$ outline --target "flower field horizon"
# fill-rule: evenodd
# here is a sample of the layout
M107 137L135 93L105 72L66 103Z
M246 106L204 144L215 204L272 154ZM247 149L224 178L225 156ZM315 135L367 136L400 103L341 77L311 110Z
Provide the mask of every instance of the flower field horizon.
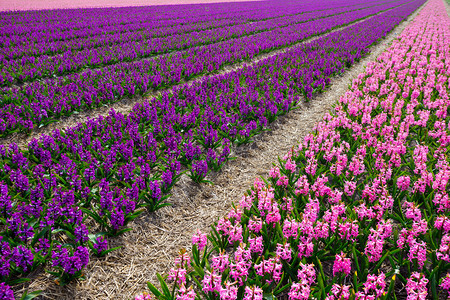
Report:
M125 1L123 0L114 0L102 1L82 0L71 1L63 0L65 1L47 0L43 1L39 0L5 0L0 3L0 11L16 11L39 10L62 9L98 8L111 7L147 6L176 5L188 5L192 4L196 5L227 2L244 2L261 1L259 0L130 0Z
M326 2L319 8L316 2L300 1L223 3L193 6L116 8L59 11L1 12L0 133L6 139L19 133L28 134L66 116L112 104L126 98L144 97L127 113L112 111L73 126L59 129L31 140L25 150L12 143L0 145L0 299L40 297L45 291L14 295L14 287L28 282L28 274L45 271L59 286L70 285L83 278L92 254L101 258L118 249L107 242L131 230L128 225L141 214L150 214L170 204L172 190L182 177L190 178L192 184L210 184L209 174L220 172L235 148L248 143L277 119L330 88L330 81L370 53L371 48L422 5L422 10L377 60L368 64L365 71L354 79L348 91L308 136L273 167L268 178L259 178L227 215L218 221L207 235L199 231L192 237L192 251L182 250L167 275L159 277L159 286L148 283L151 294L139 294L136 299L187 299L256 300L280 298L299 299L442 299L450 294L450 205L447 185L450 178L448 106L450 77L450 20L443 0L376 0L364 3L351 0ZM225 71L226 67L242 63L241 67ZM146 95L161 90L155 97Z

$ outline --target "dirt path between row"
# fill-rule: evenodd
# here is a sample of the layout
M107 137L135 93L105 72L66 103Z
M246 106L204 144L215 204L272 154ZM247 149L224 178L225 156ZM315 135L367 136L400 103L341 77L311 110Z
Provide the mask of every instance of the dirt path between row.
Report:
M232 203L238 201L257 176L266 176L273 163L303 138L333 105L346 90L353 79L363 71L368 62L375 60L403 30L424 6L402 23L380 43L371 49L371 53L358 63L354 65L340 77L332 79L330 88L322 94L317 96L309 103L281 118L270 126L271 130L256 137L254 143L236 148L232 154L237 159L228 163L222 171L209 178L215 184L198 186L184 176L173 190L173 195L169 200L174 206L164 208L152 214L144 214L129 225L134 230L110 242L112 246L123 245L121 249L112 253L103 259L92 258L86 272L87 280L61 288L53 283L48 275L41 273L35 277L29 287L30 291L39 289L45 291L41 299L132 299L137 294L146 290L146 281L156 282L156 273L167 273L173 262L173 258L180 248L189 248L191 244L191 236L198 229L207 232L213 222L227 213Z

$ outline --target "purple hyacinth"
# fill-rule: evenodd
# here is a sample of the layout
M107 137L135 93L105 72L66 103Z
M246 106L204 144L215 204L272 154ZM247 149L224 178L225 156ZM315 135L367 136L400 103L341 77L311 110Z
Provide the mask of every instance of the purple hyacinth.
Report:
M89 261L89 252L87 247L79 246L71 253L73 251L69 251L69 248L63 247L61 245L57 245L55 250L52 252L53 266L62 268L65 273L72 275L86 267Z
M93 248L97 250L97 255L98 255L102 254L100 253L108 249L108 243L104 236L100 236L96 238L96 242L94 243Z
M206 162L206 161L201 160L193 163L192 167L193 173L203 178L207 175L208 171L208 166Z
M89 238L88 237L89 232L85 224L81 224L81 225L75 227L74 232L76 241L79 242L83 242L81 243L87 242Z
M163 172L163 173L161 177L165 185L165 187L167 187L171 185L172 183L172 172L170 171L167 171Z
M115 208L113 212L111 212L111 220L110 218L111 225L113 229L117 230L124 225L125 219L124 212L120 209Z
M15 300L13 290L7 284L3 282L1 282L0 285L0 299L7 300Z
M12 254L12 259L17 267L22 268L24 272L27 272L29 267L33 264L33 255L30 249L29 249L22 245L20 245L13 249Z
M151 181L149 185L149 190L153 191L152 192L152 198L158 201L161 199L162 193L160 186L158 182L159 181Z

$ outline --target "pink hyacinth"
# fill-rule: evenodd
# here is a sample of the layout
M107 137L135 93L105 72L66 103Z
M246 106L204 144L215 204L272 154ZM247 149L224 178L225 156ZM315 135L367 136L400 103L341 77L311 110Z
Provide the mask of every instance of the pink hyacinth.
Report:
M310 286L314 284L316 279L316 272L313 264L304 264L300 262L298 271L297 278L301 281L305 280L308 284Z
M278 186L287 187L289 183L288 178L288 177L284 175L282 176L277 180L276 185Z
M222 287L220 290L220 300L235 300L237 299L238 287L234 284L230 284L229 282L225 282L225 287Z
M175 265L179 267L189 266L190 264L190 257L186 250L182 249L180 252L179 256L175 258Z
M383 237L381 236L379 232L371 228L370 231L365 249L365 253L368 258L369 262L376 262L381 258L383 249L384 241Z
M286 219L284 222L283 227L283 235L285 239L290 239L288 238L293 237L293 239L296 239L298 235L298 231L299 225L295 220Z
M246 286L244 295L243 300L262 300L263 296L263 290L260 288L256 286L252 287Z
M406 218L411 219L415 221L419 221L422 217L421 216L421 212L420 210L415 203L411 202L405 201L402 206L406 208L405 215Z
M198 229L196 234L192 236L192 243L198 245L199 252L200 251L201 251L206 247L207 243L207 238L206 234L203 233L199 230Z
M260 232L262 228L262 220L263 219L252 216L252 217L249 221L248 228L249 230L256 234L260 233Z
M352 181L346 181L344 184L344 191L347 196L352 196L354 193L356 189L356 182Z
M296 171L296 167L297 167L295 163L296 162L294 162L290 159L288 159L285 164L285 169L291 172L292 173L294 173Z
M216 226L216 230L220 233L225 234L223 235L228 235L231 227L233 226L228 218L220 218Z
M324 299L327 300L348 300L350 296L350 286L346 285L342 285L334 284L332 287L330 292L328 293L326 298Z
M364 286L363 291L356 293L356 300L361 300L378 299L384 294L386 286L385 275L382 271L378 276L370 274L367 276L367 280L364 284Z
M400 190L405 191L409 188L410 182L410 177L408 176L400 176L397 180L397 186Z
M313 158L311 158L307 160L307 164L305 170L306 173L312 176L314 176L316 172L317 168L317 159Z
M312 254L314 249L314 245L311 237L307 237L301 236L298 245L298 256L301 260L304 257L310 257Z
M436 218L434 225L435 228L444 232L449 232L450 230L450 218L445 216L440 216Z
M290 300L308 300L311 292L311 289L307 282L308 281L302 280L301 282L297 283L292 283L291 288L288 294Z
M244 195L239 202L239 206L243 209L250 209L251 205L252 207L253 200L254 200L252 196L246 195Z
M321 176L317 178L313 185L311 186L311 190L315 192L316 197L322 197L326 195L330 195L331 191L330 186L329 188L326 184L328 181L328 177L326 177L323 173Z
M427 299L428 292L427 289L428 279L422 274L417 272L413 272L411 276L407 279L406 289L407 293L407 300L423 300Z
M253 253L258 253L261 255L262 255L264 250L263 241L263 237L261 236L257 237L248 239L250 251Z
M177 295L176 296L176 300L194 300L196 296L196 294L191 285L187 290L184 285L185 284L183 284L178 291Z
M349 258L345 258L345 256L344 252L341 252L341 254L336 254L336 255L333 267L333 276L336 276L336 274L341 273L341 272L347 275L349 275L351 271L351 259Z
M237 282L239 286L242 286L247 279L248 275L248 270L250 266L249 264L244 261L240 261L238 262L230 265L230 274L233 279Z
M350 222L346 222L338 224L338 234L341 239L345 239L351 241L355 241L359 233L359 226L357 222L356 221L352 221Z
M202 290L207 293L208 292L212 292L216 291L219 292L221 288L221 275L217 274L214 269L211 272L207 271L202 281L202 286L203 286Z
M436 256L438 260L442 260L448 262L450 262L450 234L446 234L442 237L439 249L436 252Z
M243 214L242 210L238 207L233 207L228 214L228 219L229 219L236 222L240 222L241 220L242 214Z
M236 262L240 262L242 261L247 262L251 260L251 253L250 249L245 249L245 244L240 244L235 251L234 256Z
M292 198L288 197L289 198L283 197L283 202L281 204L281 209L290 213L293 211L292 200Z
M408 258L411 262L415 259L416 259L420 268L423 268L424 264L426 260L426 253L427 247L426 249L426 244L424 241L420 241L420 243L417 239L413 239L410 245L410 250L408 254Z
M277 223L281 220L281 217L280 212L278 206L276 202L274 202L267 214L266 216L266 220L267 224L273 224L273 227L275 227Z
M447 273L447 274L442 280L439 286L444 290L446 290L448 293L448 298L450 298L450 273Z
M168 275L168 280L176 280L176 284L180 285L186 283L186 276L187 272L186 269L182 268L176 268L178 269L172 268L171 268Z
M238 243L242 242L243 237L242 234L243 229L241 225L239 224L234 225L236 226L231 226L229 231L228 234L229 234L228 239L229 243L232 244L235 242L239 242Z
M280 177L281 176L279 167L275 166L269 171L269 176L272 178L276 179Z
M276 255L280 257L282 260L286 260L288 263L291 259L291 253L290 244L288 244L290 243L280 244L278 242L276 250Z
M305 195L309 193L309 183L306 175L303 175L297 180L295 193L297 196L301 194Z
M215 256L212 257L212 260L211 267L218 270L222 273L226 270L229 265L229 258L228 254L225 253L225 251L222 251L219 255Z
M135 296L135 300L151 300L151 295L147 293L143 292L145 293Z

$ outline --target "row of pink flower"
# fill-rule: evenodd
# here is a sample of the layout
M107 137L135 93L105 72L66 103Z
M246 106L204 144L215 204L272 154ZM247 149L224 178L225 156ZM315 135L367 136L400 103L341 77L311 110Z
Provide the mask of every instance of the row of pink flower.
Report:
M352 86L338 102L332 114L327 114L309 135L272 169L267 179L256 179L253 186L227 215L216 223L208 236L200 232L193 236L192 256L182 251L166 278L160 277L161 291L149 283L150 291L159 299L192 300L196 298L230 300L259 300L286 295L291 299L395 299L439 299L450 291L450 227L450 201L448 196L450 173L449 151L450 139L449 91L450 87L450 21L442 0L431 0L384 53L353 81ZM149 294L139 295L136 299L150 299Z

